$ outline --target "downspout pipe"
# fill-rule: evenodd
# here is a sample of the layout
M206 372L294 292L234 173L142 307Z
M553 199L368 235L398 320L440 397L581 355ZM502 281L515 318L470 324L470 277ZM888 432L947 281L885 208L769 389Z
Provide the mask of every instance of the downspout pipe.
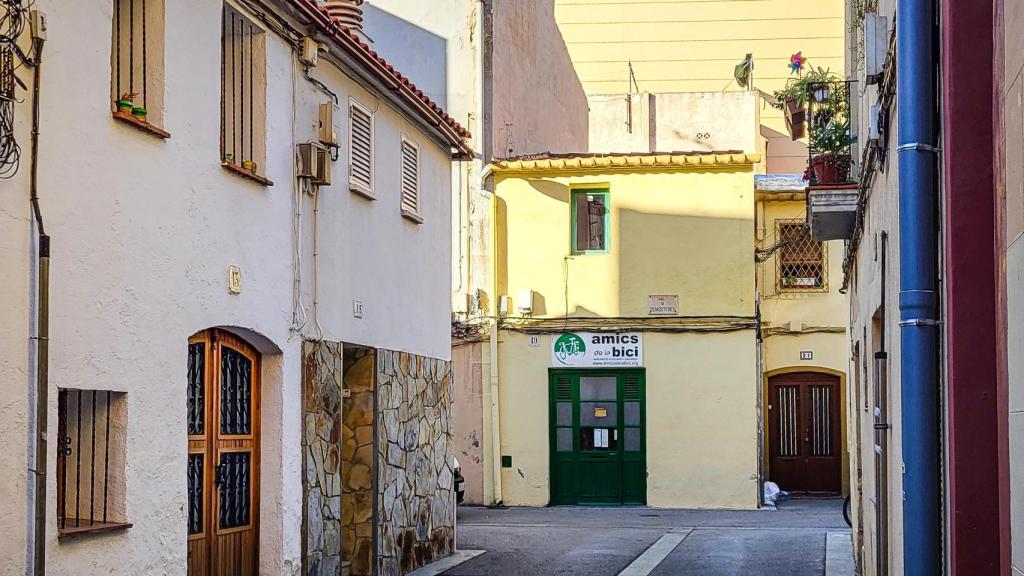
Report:
M36 419L34 477L34 503L35 509L33 543L34 551L33 576L43 576L45 572L46 533L47 519L47 486L48 448L47 441L49 396L48 369L49 298L50 237L46 234L38 197L38 162L40 107L41 61L43 42L36 40L33 70L30 194L30 202L38 231L38 280L36 334L37 359L36 376Z
M897 11L897 54L898 164L900 244L899 289L903 479L903 553L906 576L932 576L942 573L942 551L940 470L939 380L937 270L938 254L936 205L937 201L937 78L935 9L934 0L899 0Z

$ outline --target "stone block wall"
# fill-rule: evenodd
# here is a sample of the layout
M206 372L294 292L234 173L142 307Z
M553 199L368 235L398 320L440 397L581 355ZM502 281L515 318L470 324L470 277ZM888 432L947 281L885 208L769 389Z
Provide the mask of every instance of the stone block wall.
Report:
M377 547L379 576L399 576L451 554L454 550L455 499L452 468L453 446L451 414L452 390L450 362L393 351L378 350L376 356L379 423L377 431L379 537Z
M372 576L373 537L374 403L374 363L372 350L348 347L336 342L306 342L304 349L303 404L304 524L304 576L335 576L340 573L355 576ZM349 396L344 398L343 389L349 390Z

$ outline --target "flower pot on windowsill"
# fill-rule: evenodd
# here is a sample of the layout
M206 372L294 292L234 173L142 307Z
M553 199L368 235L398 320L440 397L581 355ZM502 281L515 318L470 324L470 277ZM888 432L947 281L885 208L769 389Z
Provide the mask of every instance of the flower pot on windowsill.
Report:
M232 154L225 154L222 160L224 164L229 165L234 165L234 158Z
M793 140L801 139L806 133L806 111L801 102L796 98L790 98L784 102L784 110L786 125L789 132Z
M142 107L133 107L131 111L132 116L139 120L144 122L147 121L148 112L146 108Z
M116 101L116 112L123 115L131 115L134 107L132 101L120 99Z
M251 172L256 173L256 163L252 161L248 160L244 160L242 163L242 168Z

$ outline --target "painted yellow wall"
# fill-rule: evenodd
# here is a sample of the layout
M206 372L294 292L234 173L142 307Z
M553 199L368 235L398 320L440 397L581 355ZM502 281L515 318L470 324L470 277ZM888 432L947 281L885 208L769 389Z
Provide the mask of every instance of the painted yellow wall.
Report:
M733 69L749 52L754 54L755 88L770 93L784 86L791 73L787 67L791 54L801 51L811 65L823 67L844 75L844 0L667 0L653 1L593 0L556 0L555 16L586 94L622 94L634 91L658 93L681 92L710 92L742 90L733 79ZM806 164L806 148L789 140L781 111L762 104L761 116L762 132L768 143L766 160L768 172L799 173ZM631 89L628 68L631 62L637 85Z
M679 315L753 315L754 271L751 262L754 211L752 169L748 166L726 168L565 174L497 174L496 253L498 294L516 295L521 288L535 290L534 317L590 316L623 317L647 316L648 294L679 294ZM572 255L571 191L573 186L604 186L610 190L609 253Z
M757 436L756 405L757 383L754 331L748 330L721 334L676 334L648 333L643 336L646 372L648 505L655 507L713 508L755 508L757 504ZM542 346L530 348L526 334L503 331L500 337L499 364L502 454L512 456L512 468L502 469L502 496L507 505L547 506L550 493L548 396L549 336L542 336Z

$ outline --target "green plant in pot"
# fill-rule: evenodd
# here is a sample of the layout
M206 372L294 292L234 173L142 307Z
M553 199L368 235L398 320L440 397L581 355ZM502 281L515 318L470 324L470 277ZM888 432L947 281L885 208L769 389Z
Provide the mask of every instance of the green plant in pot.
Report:
M147 108L139 106L141 107L132 107L131 114L136 118L143 121L146 121L148 114Z
M790 78L782 89L776 90L773 94L774 101L769 103L775 108L781 110L785 113L786 123L791 136L795 141L806 134L807 109L809 86L816 84L841 82L842 78L837 74L820 67L816 69L812 67L808 72L796 78Z
M812 129L810 147L818 153L812 157L811 162L815 184L820 185L847 183L850 177L851 159L848 149L855 139L850 133L849 119L843 117L833 116L831 119Z
M135 93L122 93L115 102L117 112L126 115L132 114L134 106L133 101L136 95Z

